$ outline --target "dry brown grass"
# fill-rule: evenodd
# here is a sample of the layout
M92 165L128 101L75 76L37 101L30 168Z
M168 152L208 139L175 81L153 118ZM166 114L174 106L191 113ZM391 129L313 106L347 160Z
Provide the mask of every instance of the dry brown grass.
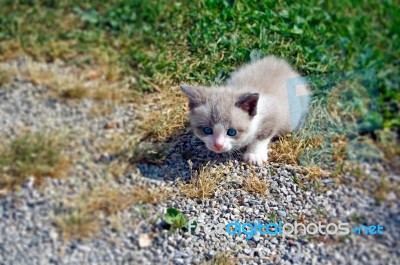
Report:
M158 142L146 142L138 144L133 148L133 153L130 160L131 163L139 163L158 164L162 164L165 160L169 152L170 145L168 143Z
M99 212L104 212L107 216L123 210L134 204L141 203L147 203L156 204L166 199L167 195L166 191L158 190L152 190L148 188L139 186L141 187L136 187L131 190L123 190L111 188L101 188L92 192L87 198L87 202L85 206L89 214L93 214Z
M144 203L157 204L164 200L169 196L169 192L165 190L151 190L147 188L143 187L138 187L133 190L132 191L132 196L136 198L136 202L139 203Z
M66 240L73 238L77 238L80 239L93 236L101 226L102 222L99 216L102 214L114 221L113 226L117 226L115 215L133 205L144 203L157 204L164 200L169 196L166 190L151 189L143 186L137 186L130 190L129 189L125 190L107 187L100 187L90 192L86 192L72 202L67 204L73 209L70 214L65 215L56 221L56 223L61 233Z
M107 166L107 170L111 175L112 176L117 179L123 177L123 176L128 170L130 166L130 164L123 160L117 159L113 161Z
M95 106L94 106L89 110L89 114L96 117L101 116L107 116L113 113L114 109L114 104L101 105L99 104Z
M229 252L222 252L215 254L212 258L212 259L207 262L206 262L202 264L209 265L233 265L237 264L237 259Z
M124 130L120 130L108 135L106 140L100 143L99 144L99 151L103 153L114 154L120 154L128 152L131 152L136 146L139 141L140 137L140 136L136 135L132 132L131 132L129 128L124 128Z
M383 152L384 156L384 161L391 169L391 170L397 174L400 174L400 146L397 134L395 132L387 131L380 131L378 132L377 133L378 139L374 144Z
M375 199L379 202L385 201L387 199L387 195L391 189L392 188L389 182L384 178L383 177L378 186L375 190L374 193ZM399 192L398 190L397 192Z
M309 179L313 181L317 180L323 177L326 177L330 174L326 171L317 166L311 166L309 167L304 167L300 169L300 172L304 175L306 179Z
M62 235L65 240L69 240L74 238L79 239L89 238L95 235L100 228L100 223L98 219L85 213L75 211L63 217L56 221L56 224Z
M111 100L117 102L121 102L131 98L131 94L127 87L126 83L121 82L117 82L118 79L114 77L110 77L108 71L104 70L105 66L99 66L93 69L87 69L69 68L61 65L53 64L48 65L46 64L35 62L28 58L25 67L11 69L13 75L18 77L19 79L26 80L36 85L42 85L48 87L53 96L68 99L72 99L91 98L97 100Z
M304 185L303 181L309 181L315 184L317 187L321 178L329 176L331 174L319 166L314 165L304 166L299 166L299 158L302 153L303 152L317 148L322 146L323 142L323 138L322 137L306 139L294 138L289 135L287 136L281 137L275 142L271 144L271 150L269 153L270 160L274 162L287 164L291 165L304 176L300 179L296 178L297 184L301 187ZM346 157L347 145L346 138L341 136L333 138L333 144L334 150L333 157L337 163L341 163Z
M222 172L215 171L211 171L208 165L200 167L197 171L193 171L191 162L189 162L189 165L191 173L191 179L189 183L180 183L180 191L186 196L192 198L209 198L214 196L214 192L216 188L217 184L221 179L223 177Z
M8 69L7 70L5 69L0 69L0 87L5 84L9 83L12 80L13 76L13 71L12 71Z
M153 139L159 141L164 140L185 127L187 119L187 105L186 100L182 93L178 87L172 87L170 88L163 88L157 93L149 95L145 103L146 108L141 111L140 116L141 120L139 128L144 135L143 139Z
M110 215L125 209L127 208L136 202L136 198L130 193L118 189L110 188L100 188L102 189L96 190L89 195L87 199L87 203L85 205L86 209L89 214L94 214L99 212L103 212L107 215Z
M332 161L336 163L343 163L345 162L347 158L348 142L348 137L345 135L337 135L332 138L333 152Z
M2 42L1 44L0 61L6 61L14 59L23 54L22 49L20 43L14 42Z
M277 141L271 143L271 149L269 153L269 160L273 162L289 164L294 166L298 165L298 158L300 154L304 151L320 146L322 142L322 137L320 138L304 139L294 138L290 136L280 137Z
M265 195L267 192L269 187L267 183L259 179L256 175L253 169L250 175L250 176L245 179L243 187L246 191L253 193L257 193L261 195Z
M2 177L0 180L0 190L2 194L14 190L20 186L24 181L30 177L34 177L35 185L40 185L44 177L50 177L57 178L65 176L68 171L70 162L68 158L63 154L63 150L65 143L62 135L51 133L44 134L40 133L32 133L26 132L9 143L3 143L0 155L0 173Z
M76 85L75 87L71 87L62 91L61 90L60 96L64 98L73 99L81 99L87 97L88 97L89 93L88 89L80 85Z

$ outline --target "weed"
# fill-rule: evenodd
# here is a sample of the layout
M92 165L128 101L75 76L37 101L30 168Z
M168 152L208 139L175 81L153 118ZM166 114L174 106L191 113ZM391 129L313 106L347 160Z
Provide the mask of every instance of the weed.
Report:
M65 143L63 141L61 135L38 133L25 133L20 136L4 147L0 156L0 173L4 175L0 182L0 189L5 190L13 190L26 180L28 177L33 176L36 184L40 184L42 177L61 177L66 173L68 166L68 159L61 154Z
M305 178L315 181L321 179L322 177L326 177L330 174L319 167L317 166L312 166L310 167L304 167L300 169L300 172L304 174Z
M97 77L93 72L98 72L88 69L76 69L72 67L64 66L55 63L47 65L39 62L34 61L30 58L26 58L24 64L18 68L16 67L10 68L8 76L11 75L17 76L19 79L28 81L35 85L39 85L46 86L53 96L65 99L74 99L91 98L95 100L108 100L114 102L125 102L129 93L127 86L124 82L116 82L112 83L105 78L101 71Z
M80 85L76 85L67 89L64 89L60 94L61 97L71 99L80 99L85 98L88 94L88 90L84 88L84 87Z
M124 191L118 189L108 188L103 188L93 191L88 197L87 202L85 206L89 214L93 214L98 212L102 212L106 214L106 215L110 215L125 209L132 205L136 201L136 197Z
M115 179L119 179L123 177L126 172L128 171L130 164L122 160L118 159L115 160L114 160L107 166L107 170Z
M187 228L189 220L188 222L188 220L180 211L174 208L168 208L166 213L164 217L165 222L170 225L170 230L174 231L177 229Z
M392 188L389 182L384 178L382 178L374 192L376 202L379 203L380 203L386 200L386 197L388 193L391 189Z
M268 184L264 181L259 179L256 175L253 168L253 170L249 177L246 178L244 182L244 186L243 188L247 191L253 193L257 193L263 196L264 195L267 193L268 189Z
M301 181L297 176L295 173L292 178L294 183L300 187L302 190L304 187L304 185Z
M149 189L145 187L136 187L132 190L123 190L111 188L101 188L92 192L87 197L87 203L85 203L85 207L89 214L93 214L97 212L104 212L107 216L123 210L134 204L143 203L147 203L156 204L165 199L167 195L165 191L154 191Z
M114 111L114 104L106 103L108 104L98 104L89 109L89 114L96 117L101 116L107 116L111 115Z
M208 197L212 197L216 188L217 184L222 177L222 173L217 171L212 172L208 165L200 167L197 171L193 171L191 161L189 161L189 165L191 173L191 179L189 183L180 183L180 191L188 197L195 198L201 198L203 199Z
M362 220L356 213L352 213L350 217L350 221L357 223L361 223L361 219Z
M12 71L8 70L4 70L0 68L0 87L7 83L11 82L13 75Z
M137 187L132 190L132 195L135 199L137 203L144 203L157 204L166 199L169 195L167 191L165 190L155 190L142 187Z
M276 213L274 212L270 212L272 213L265 213L265 215L267 218L269 222L277 223L278 217Z
M97 232L100 227L100 223L96 218L85 213L81 212L75 210L71 213L62 217L55 222L62 235L65 240L69 240L73 238L80 239L91 237Z
M228 252L220 252L218 253L217 253L208 261L203 264L208 265L206 264L214 265L233 265L237 264L237 260L233 255L232 253Z
M306 139L299 139L289 136L284 136L286 137L281 137L276 141L271 144L271 150L269 153L269 160L273 162L279 163L283 163L293 165L298 165L298 159L301 153L306 150L318 147L322 144L322 138Z
M73 238L78 238L80 239L94 235L95 233L100 227L102 223L100 216L103 215L114 221L113 226L118 227L117 219L116 215L120 212L134 205L145 203L156 204L165 199L168 195L167 191L163 190L153 190L142 186L138 186L130 190L124 190L107 187L100 187L90 192L86 192L77 198L74 202L70 203L71 213L61 217L56 222L60 231L67 240Z
M143 143L137 144L133 149L133 153L130 159L131 164L132 163L141 163L160 164L163 162L169 153L170 146L166 143L155 142L151 143L145 142Z
M177 87L172 87L174 88L160 90L160 92L149 96L147 103L147 108L143 114L142 112L142 119L139 130L143 132L144 136L144 139L151 139L159 141L164 140L168 137L172 136L175 132L182 130L187 124L187 104L186 99Z

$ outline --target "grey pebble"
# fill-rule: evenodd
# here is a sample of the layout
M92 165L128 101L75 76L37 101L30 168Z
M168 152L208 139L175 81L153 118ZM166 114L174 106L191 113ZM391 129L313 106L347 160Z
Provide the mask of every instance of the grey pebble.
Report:
M286 217L286 212L281 210L279 210L276 212L279 216L283 217Z

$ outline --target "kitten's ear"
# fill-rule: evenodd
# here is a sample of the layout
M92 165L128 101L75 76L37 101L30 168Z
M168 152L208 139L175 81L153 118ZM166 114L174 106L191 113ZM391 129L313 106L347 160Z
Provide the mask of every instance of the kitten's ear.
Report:
M251 116L255 116L257 113L257 106L259 98L259 94L257 93L247 93L242 95L241 95L238 100L235 104L236 107L240 108Z
M192 109L197 107L203 104L205 104L206 100L206 88L187 85L185 84L181 84L180 86L182 91L183 91L188 98L189 102L189 108Z

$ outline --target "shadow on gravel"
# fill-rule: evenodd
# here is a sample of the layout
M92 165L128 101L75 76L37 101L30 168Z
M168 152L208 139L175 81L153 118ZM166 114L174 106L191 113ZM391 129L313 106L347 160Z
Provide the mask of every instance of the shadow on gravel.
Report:
M188 163L189 159L193 164L191 169L195 170L209 162L225 162L235 158L231 155L227 154L217 154L208 150L202 141L196 138L191 131L188 130L176 135L170 139L163 143L152 144L147 146L148 147L143 146L135 150L131 160L131 162L135 163L143 176L147 178L158 180L175 180L179 178L186 180L190 178L190 171Z

